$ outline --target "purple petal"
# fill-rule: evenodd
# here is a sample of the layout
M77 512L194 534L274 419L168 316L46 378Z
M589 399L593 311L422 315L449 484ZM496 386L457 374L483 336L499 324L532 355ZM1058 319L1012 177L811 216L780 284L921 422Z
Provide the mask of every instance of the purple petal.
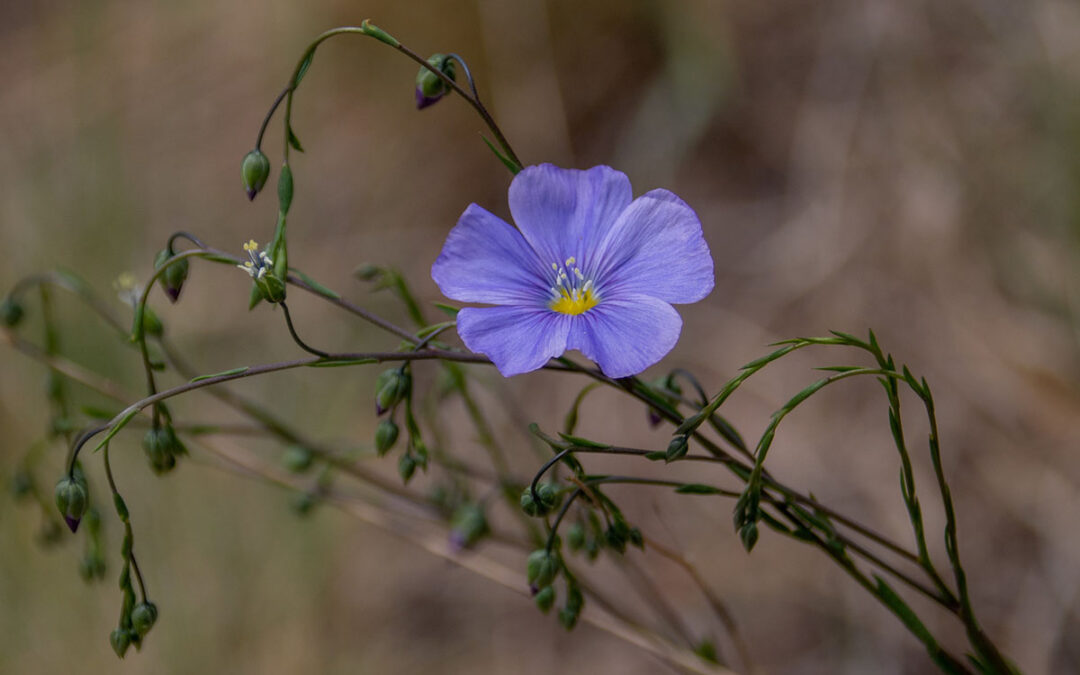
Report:
M578 349L598 364L605 375L614 378L625 377L639 373L660 360L674 347L680 334L682 325L681 317L668 303L646 295L625 295L617 298L603 300L599 305L575 318L567 342L567 349Z
M601 295L645 294L670 303L690 303L703 299L712 289L714 284L713 261L708 247L703 237L701 224L695 212L673 193L663 189L651 191L635 200L621 215L592 254L598 259L596 275L598 289Z
M526 167L514 179L509 189L509 205L515 222L528 242L548 267L552 263L562 264L573 255L584 270L591 264L582 258L582 254L592 249L613 225L621 212L631 203L632 191L627 175L606 166L597 166L585 171L559 168L549 164Z
M490 358L503 376L510 376L535 370L541 367L551 358L561 355L566 349L571 317L554 312L542 307L514 307L462 308L457 317L457 330L469 351L485 354Z
M519 232L506 222L475 204L470 204L449 234L442 250L432 267L432 277L444 295L459 301L502 305L543 303L549 292L539 259Z

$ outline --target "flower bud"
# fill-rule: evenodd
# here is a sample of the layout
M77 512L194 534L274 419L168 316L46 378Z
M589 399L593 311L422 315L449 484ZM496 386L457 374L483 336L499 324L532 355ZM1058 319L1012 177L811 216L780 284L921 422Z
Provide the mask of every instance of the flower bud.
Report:
M680 459L686 455L688 450L688 441L686 436L682 435L676 435L670 442L665 454L665 462L671 462Z
M404 483L408 483L414 474L417 467L417 462L410 453L404 453L399 461L398 468L399 473Z
M527 560L527 580L534 595L543 589L551 585L558 573L560 568L559 562L556 556L545 549L538 549L530 554Z
M483 508L479 504L467 503L459 507L455 512L451 520L451 526L450 541L453 548L459 550L469 547L482 537L488 532L488 525Z
M418 109L423 109L433 104L451 91L450 87L431 70L438 70L452 80L456 81L456 68L453 60L441 54L434 54L427 61L431 68L421 66L416 79L416 104Z
M97 550L86 554L80 561L79 568L80 576L88 583L96 579L101 579L105 576L106 568L105 560Z
M567 542L570 549L574 551L580 550L585 546L586 540L586 532L583 523L574 523L569 529L567 535Z
M395 368L382 371L376 381L376 414L381 415L392 408L407 396L411 387L411 376L400 369Z
M156 621L158 614L157 606L151 602L145 601L135 606L130 615L132 626L139 638L144 638Z
M264 186L270 173L270 163L267 157L258 149L254 149L245 156L242 162L242 176L244 188L250 200L254 199Z
M88 502L88 491L85 481L80 481L69 476L65 476L56 484L55 493L56 504L70 530L74 533L77 529L81 519L87 508Z
M554 586L548 586L538 592L534 598L534 601L537 607L544 613L549 612L555 602L556 596L556 592Z
M143 448L150 462L152 470L159 475L169 472L175 467L176 457L187 453L186 449L175 433L171 425L148 430L143 439Z
M289 471L293 473L302 473L308 470L311 466L313 462L313 456L310 450L301 446L293 445L288 448L282 457L282 465Z
M144 332L150 335L159 336L163 335L163 325L160 319L149 306L144 306L142 314L142 327Z
M318 504L319 500L318 496L311 492L305 492L297 493L291 503L291 507L296 515L301 516L308 516Z
M560 624L568 631L573 629L576 624L584 605L584 597L576 583L572 583L568 585L566 605L560 611L558 617Z
M131 638L128 630L121 628L114 629L110 636L110 643L114 651L118 657L123 658L127 650L131 643Z
M399 435L399 428L391 419L386 419L381 421L377 427L375 434L375 444L376 450L379 456L385 455L394 445Z
M185 258L170 264L162 274L159 280L162 288L171 302L175 303L178 299L183 285L187 278L189 270L189 261ZM168 262L175 254L167 248L160 251L156 256L154 266L156 271Z
M527 515L534 517L541 517L548 514L559 506L562 500L561 492L556 484L548 482L537 484L535 497L531 486L524 488L520 500L520 506Z
M0 304L0 320L5 326L13 328L21 321L24 313L22 306L11 297L6 297Z

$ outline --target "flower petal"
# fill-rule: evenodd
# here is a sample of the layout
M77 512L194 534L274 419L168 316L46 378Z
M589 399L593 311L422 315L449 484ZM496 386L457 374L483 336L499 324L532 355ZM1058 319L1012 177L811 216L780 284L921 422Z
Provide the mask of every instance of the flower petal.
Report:
M543 304L548 294L548 287L540 260L519 232L500 218L475 204L470 204L449 234L441 252L431 268L432 277L444 295L458 301L497 304Z
M668 303L646 295L624 295L617 298L603 301L591 310L575 317L567 342L567 349L578 349L598 364L605 375L615 378L625 377L639 373L660 360L675 346L681 331L682 321L677 311Z
M502 375L506 377L535 370L543 366L549 359L560 355L565 351L571 318L548 310L529 307L490 307L486 308L462 308L457 316L457 330L469 351L485 354L492 360Z
M591 264L581 256L593 248L616 221L620 213L631 203L632 191L627 175L606 166L597 166L585 171L559 168L550 164L526 167L514 179L509 189L509 204L515 223L546 266L556 262L561 266L572 255L582 266Z
M713 261L708 246L703 237L701 224L695 212L670 191L661 189L651 191L635 200L620 216L591 255L598 260L595 274L598 290L602 297L627 294L645 294L670 303L691 303L702 299L712 290L714 283Z

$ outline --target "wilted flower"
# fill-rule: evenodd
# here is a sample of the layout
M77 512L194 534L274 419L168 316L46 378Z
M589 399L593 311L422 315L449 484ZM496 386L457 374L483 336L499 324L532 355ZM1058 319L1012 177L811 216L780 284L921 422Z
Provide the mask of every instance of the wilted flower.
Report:
M603 165L584 171L563 169L547 164L525 168L514 179L509 190L509 206L518 230L474 203L460 217L432 268L432 277L446 296L461 301L491 304L495 307L461 309L456 320L458 331L469 350L487 355L505 377L533 370L569 349L579 349L610 377L632 376L658 361L674 347L683 321L670 303L691 303L704 298L713 288L713 262L696 213L668 190L652 190L634 201L628 176Z

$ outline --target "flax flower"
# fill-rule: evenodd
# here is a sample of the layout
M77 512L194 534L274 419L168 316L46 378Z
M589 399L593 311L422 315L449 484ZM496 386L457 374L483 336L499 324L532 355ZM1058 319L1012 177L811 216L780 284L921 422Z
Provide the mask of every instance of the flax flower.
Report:
M683 321L671 304L702 300L713 288L713 263L696 213L673 193L659 188L634 199L627 175L602 165L584 171L563 169L547 164L525 168L514 179L509 190L509 206L517 229L474 203L468 207L453 228L432 268L432 277L445 295L459 301L494 305L461 309L456 327L468 350L487 355L505 377L534 370L570 349L578 349L610 377L624 377L639 373L665 356L678 341Z

